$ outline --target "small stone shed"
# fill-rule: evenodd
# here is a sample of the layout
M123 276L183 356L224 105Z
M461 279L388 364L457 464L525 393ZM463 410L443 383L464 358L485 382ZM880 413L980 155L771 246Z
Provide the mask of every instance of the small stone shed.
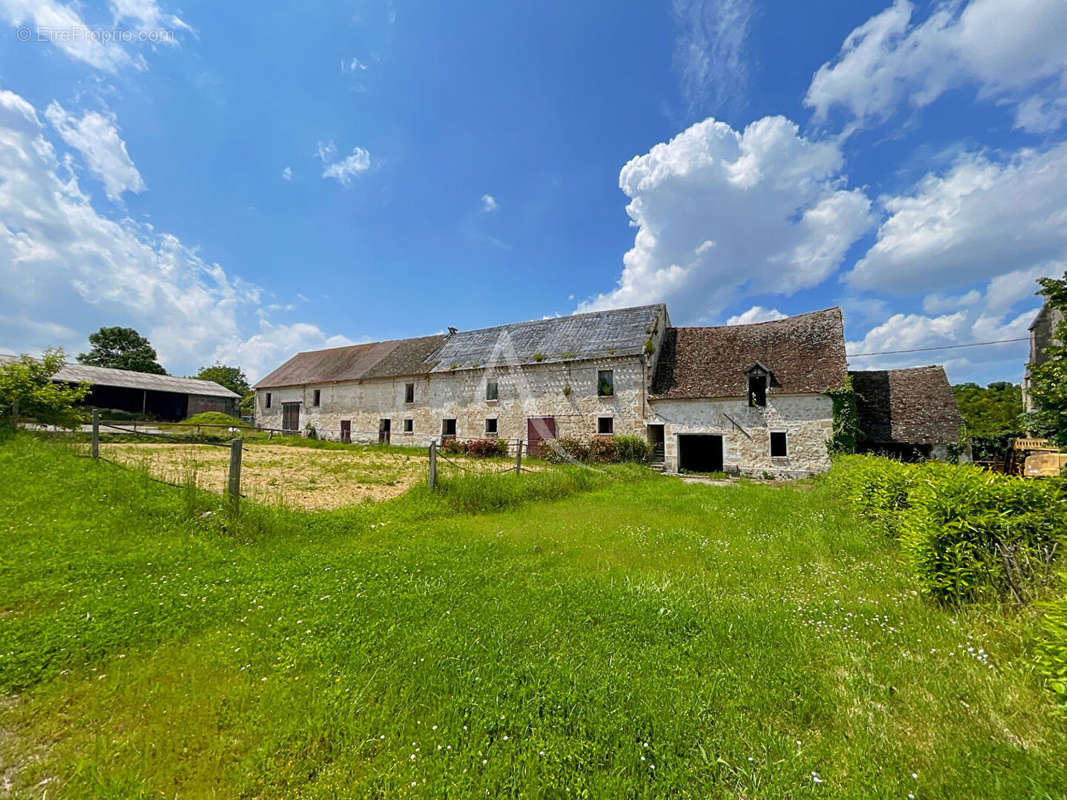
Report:
M853 388L856 393L859 423L864 439L860 446L861 451L883 454L910 461L926 458L946 459L950 448L961 441L964 424L943 366L932 365L917 368L850 372ZM960 457L969 461L969 455L965 452Z

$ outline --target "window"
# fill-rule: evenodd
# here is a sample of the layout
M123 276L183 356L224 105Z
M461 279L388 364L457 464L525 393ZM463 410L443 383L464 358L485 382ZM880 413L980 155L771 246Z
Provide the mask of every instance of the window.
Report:
M748 403L750 407L765 407L769 374L767 371L759 367L754 367L749 370L748 377Z
M265 402L264 407L269 410L272 406L272 393L268 392L265 395Z
M403 421L403 433L413 433L413 418L405 418Z
M498 400L498 381L489 381L486 385L486 401L494 401Z
M609 435L613 434L613 417L598 417L597 432L600 435Z
M787 433L783 431L770 432L770 453L772 458L784 458L788 456L787 443Z
M454 438L456 435L456 419L442 419L442 437L450 437Z
M613 396L614 392L613 370L598 370L597 389L597 394L602 397Z
M497 418L487 418L485 421L485 433L489 436L496 436L498 432L498 422Z
M321 403L321 390L317 389L313 393L313 406L319 407Z
M414 403L415 385L414 383L406 383L405 386L405 403Z

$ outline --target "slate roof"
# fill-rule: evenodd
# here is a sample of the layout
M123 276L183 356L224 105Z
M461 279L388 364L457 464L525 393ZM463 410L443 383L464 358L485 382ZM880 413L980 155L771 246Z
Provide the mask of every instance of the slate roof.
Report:
M75 363L65 365L54 375L54 380L73 383L85 382L95 385L163 392L231 398L239 398L239 395L215 382L194 378L187 378L92 366ZM16 356L0 355L0 364L16 360Z
M849 373L856 393L860 428L869 444L949 444L959 440L963 425L963 421L943 367L934 365L916 368L876 371L854 371Z
M743 397L747 396L747 369L758 362L772 373L768 394L820 393L844 387L847 373L841 308L834 307L774 321L743 325L704 327L681 327L668 329L651 388L652 399L681 399Z
M524 322L451 334L364 344L300 353L256 383L256 389L380 378L412 376L479 368L491 363L528 364L627 356L643 353L646 341L661 314L666 318L666 307L660 304Z

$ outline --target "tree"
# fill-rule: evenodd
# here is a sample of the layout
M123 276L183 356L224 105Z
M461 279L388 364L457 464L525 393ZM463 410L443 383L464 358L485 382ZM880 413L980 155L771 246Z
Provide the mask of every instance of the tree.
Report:
M241 367L224 365L219 362L209 367L202 367L197 375L198 378L215 382L236 393L243 397L253 392Z
M953 386L953 392L960 412L964 419L967 435L971 441L974 457L978 460L996 460L1003 457L1009 439L1023 433L1019 418L1023 411L1021 387L1009 382L992 382L984 388L975 383L966 383Z
M63 366L66 360L61 349L47 349L39 360L24 354L15 361L0 365L0 417L9 425L13 422L12 415L17 405L19 418L26 417L42 423L72 428L84 421L86 413L75 406L86 397L91 387L84 383L74 385L54 382L53 377Z
M201 368L197 376L199 378L215 382L240 395L239 410L242 415L251 415L254 408L254 393L242 369L237 366L228 366L217 362L213 366Z
M1037 281L1042 287L1038 294L1044 296L1046 303L1052 308L1059 310L1065 314L1064 320L1058 324L1054 333L1054 342L1045 352L1047 360L1040 364L1029 364L1030 380L1029 391L1038 409L1028 420L1029 427L1036 433L1048 436L1062 446L1067 444L1067 272L1062 279L1042 278Z
M167 371L157 362L157 353L148 340L132 328L120 327L103 327L88 337L91 347L90 352L77 355L77 361L86 365L121 369L147 373L164 375Z

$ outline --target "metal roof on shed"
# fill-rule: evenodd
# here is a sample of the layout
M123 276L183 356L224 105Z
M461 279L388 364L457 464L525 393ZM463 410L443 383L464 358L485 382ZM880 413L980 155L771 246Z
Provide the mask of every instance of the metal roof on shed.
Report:
M239 395L214 382L195 378L187 378L152 374L126 370L89 366L75 363L65 365L54 375L54 380L73 383L84 382L95 385L203 396L211 396L231 398L239 398ZM6 363L17 360L16 356L5 355L0 357L0 363Z

